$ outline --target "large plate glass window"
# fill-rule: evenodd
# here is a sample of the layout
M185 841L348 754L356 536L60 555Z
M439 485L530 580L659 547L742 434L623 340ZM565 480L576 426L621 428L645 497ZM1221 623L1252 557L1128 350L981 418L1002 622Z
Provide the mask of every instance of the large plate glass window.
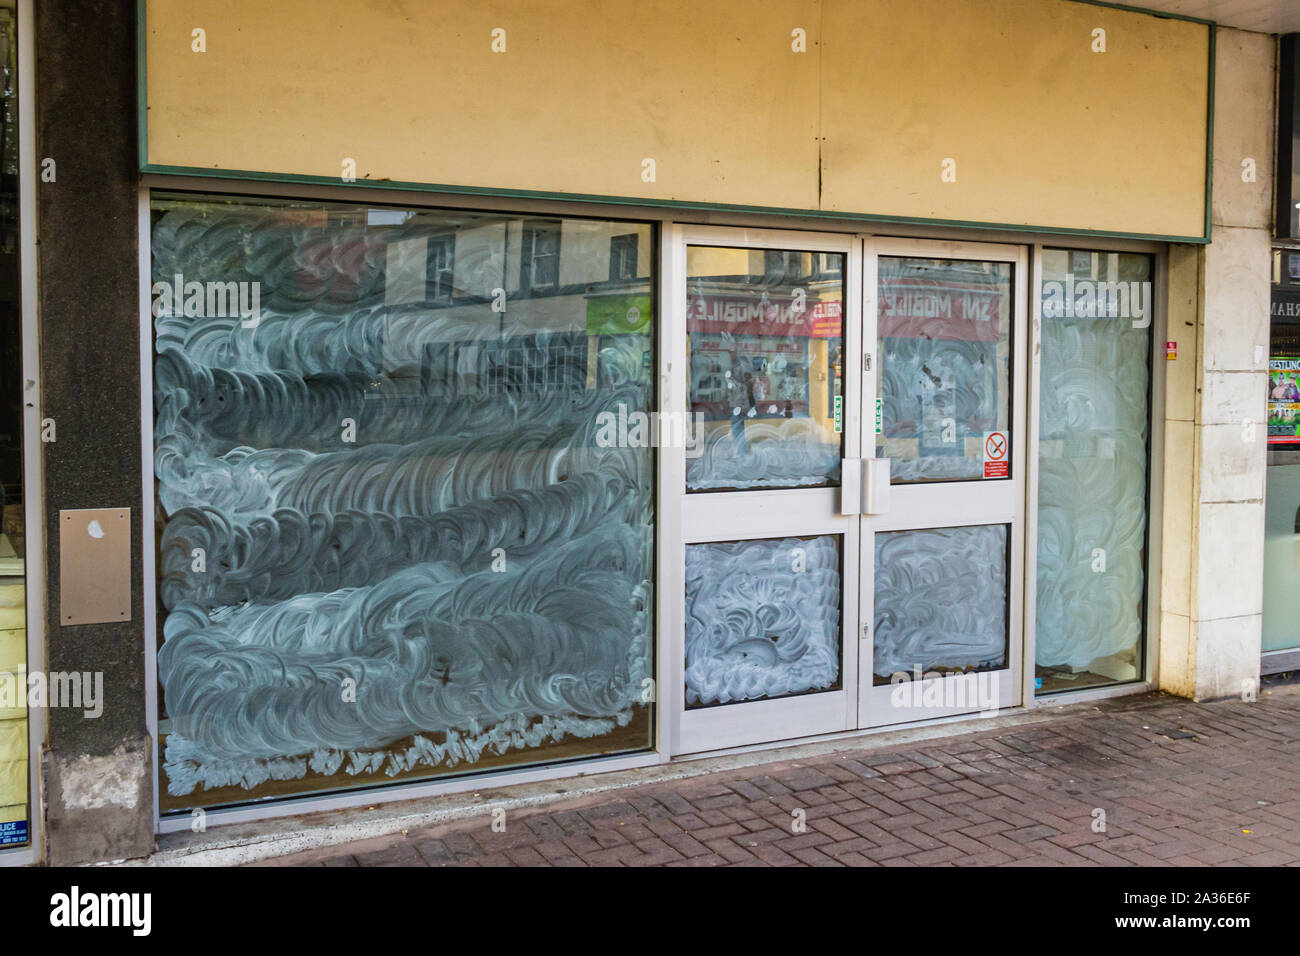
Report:
M155 195L152 206L155 444L158 535L161 807L163 812L540 762L643 750L653 745L653 662L654 448L646 419L655 406L653 242L650 224L251 199Z
M1136 680L1143 675L1152 319L1154 310L1151 257L1147 255L1047 248L1042 252L1041 351L1039 402L1035 688L1041 694Z
M1295 669L1300 662L1300 250L1276 249L1273 254L1270 346L1267 408L1267 466L1266 470L1264 572L1262 631L1262 673L1268 674Z

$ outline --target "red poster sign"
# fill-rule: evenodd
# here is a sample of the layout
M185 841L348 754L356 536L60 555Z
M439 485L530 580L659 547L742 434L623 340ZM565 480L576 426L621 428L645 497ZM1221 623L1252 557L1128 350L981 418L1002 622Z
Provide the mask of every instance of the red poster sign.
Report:
M727 333L734 335L789 336L825 338L841 337L842 333L842 302L838 300L799 303L792 297L754 299L749 297L695 296L689 299L687 317L689 333Z
M879 283L878 329L881 337L942 339L972 341L996 341L999 337L1003 291L999 288L985 284L942 281L931 278L904 276L881 276Z

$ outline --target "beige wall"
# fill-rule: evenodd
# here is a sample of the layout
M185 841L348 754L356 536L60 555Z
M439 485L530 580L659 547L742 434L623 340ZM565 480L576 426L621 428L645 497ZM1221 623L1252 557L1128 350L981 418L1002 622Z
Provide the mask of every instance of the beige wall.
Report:
M1203 699L1239 695L1259 681L1263 564L1267 366L1269 330L1271 189L1273 180L1275 40L1270 36L1220 29L1217 44L1213 243L1203 247L1174 246L1170 254L1168 338L1179 342L1179 359L1169 364L1166 393L1160 687L1173 693ZM1243 181L1243 161L1255 160L1256 181Z
M346 158L355 161L357 179L748 206L1186 237L1204 236L1209 30L1204 25L1067 0L644 0L616 4L591 0L424 0L419 4L325 0L147 0L147 160L151 167L258 171L339 180ZM492 30L505 29L505 52L492 52ZM943 182L943 161L955 163L956 181ZM1094 52L1094 31L1105 31L1106 52ZM804 31L806 52L795 52L795 31ZM203 30L204 52L194 52L194 30ZM656 163L653 181L642 175L646 158Z

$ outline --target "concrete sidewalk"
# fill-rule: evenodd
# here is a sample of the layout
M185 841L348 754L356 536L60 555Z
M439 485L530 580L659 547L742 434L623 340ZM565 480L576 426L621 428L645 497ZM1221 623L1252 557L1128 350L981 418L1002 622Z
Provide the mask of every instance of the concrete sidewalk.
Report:
M1070 711L1051 721L880 749L865 741L860 749L624 788L541 807L498 812L495 830L489 790L482 815L441 825L277 858L258 865L411 866L1016 865L1295 865L1300 863L1300 684L1271 681L1262 688L1257 702L1232 701L1198 704L1159 694L1117 699Z

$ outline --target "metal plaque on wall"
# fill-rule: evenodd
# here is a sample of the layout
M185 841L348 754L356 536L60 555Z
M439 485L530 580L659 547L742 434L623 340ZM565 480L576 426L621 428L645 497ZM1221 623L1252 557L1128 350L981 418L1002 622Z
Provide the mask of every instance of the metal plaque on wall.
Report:
M59 514L60 609L59 622L64 626L131 620L131 508L62 510Z

